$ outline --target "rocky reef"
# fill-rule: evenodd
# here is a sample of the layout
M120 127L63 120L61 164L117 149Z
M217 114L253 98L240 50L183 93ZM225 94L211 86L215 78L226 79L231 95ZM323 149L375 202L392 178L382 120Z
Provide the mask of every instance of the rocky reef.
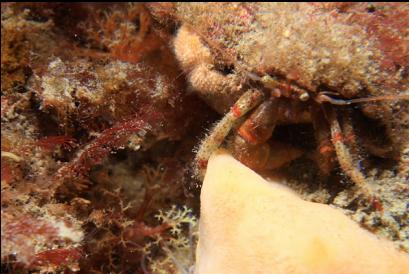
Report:
M408 98L409 82L409 5L404 3L267 4L217 3L197 4L152 3L146 4L116 3L1 3L1 253L2 273L189 273L195 264L195 252L200 214L200 180L193 175L194 158L199 145L212 127L233 104L216 108L193 85L192 68L184 66L174 45L175 37L182 26L198 36L209 54L209 66L220 74L234 80L237 89L261 86L254 79L268 74L283 83L307 90L313 97L324 90L344 101L377 98L344 106L328 106L337 113L355 164L377 196L370 200L362 196L341 161L331 160L331 168L323 172L316 127L310 116L288 119L277 124L272 139L300 151L301 156L272 171L259 170L264 177L277 176L306 200L327 204L340 209L367 230L394 243L396 248L409 253L409 102ZM215 85L207 74L199 74L201 82ZM184 43L185 47L195 53L194 44ZM286 162L285 155L277 155L277 161ZM225 139L222 146L229 147L230 138Z

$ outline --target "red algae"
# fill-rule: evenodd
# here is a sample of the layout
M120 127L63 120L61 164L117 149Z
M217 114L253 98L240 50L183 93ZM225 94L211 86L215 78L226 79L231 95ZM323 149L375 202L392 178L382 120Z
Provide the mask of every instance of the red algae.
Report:
M268 75L279 82L271 96L285 97L287 101L279 106L277 125L267 142L285 151L297 151L297 157L277 156L279 175L285 176L289 185L309 200L330 204L342 209L364 227L395 242L402 249L408 252L407 184L408 158L408 100L401 100L334 106L330 102L381 96L397 96L408 89L408 4L367 3L349 4L253 4L231 3L184 4L166 3L1 3L1 106L2 272L7 273L76 273L169 273L188 272L194 264L193 252L197 239L197 222L199 214L199 180L193 176L194 161L201 140L206 139L213 124L231 108L246 88L260 89L270 96ZM332 141L350 147L353 166L360 170L378 195L367 201L362 197L336 156ZM197 35L196 44L183 43L185 50L182 55L177 45L181 29ZM192 74L198 60L182 59L199 50L197 56L212 73ZM213 87L214 95L222 95L219 100L205 94L194 85L195 81ZM337 119L342 135L318 130L330 128L326 117ZM234 118L257 116L238 103ZM310 104L306 112L302 104L288 99L295 94ZM229 148L234 136L228 134L226 140L217 140ZM318 104L318 93L323 107L316 112L306 113ZM216 79L230 79L221 90ZM313 125L310 117L320 117L320 121ZM250 129L242 127L241 131L248 134ZM330 155L324 157L319 148ZM201 162L204 170L208 161Z

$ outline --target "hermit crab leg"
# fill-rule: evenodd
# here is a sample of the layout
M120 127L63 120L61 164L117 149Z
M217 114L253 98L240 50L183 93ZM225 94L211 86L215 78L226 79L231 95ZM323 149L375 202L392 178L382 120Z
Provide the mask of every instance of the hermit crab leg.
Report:
M359 153L359 147L357 142L356 135L353 124L352 118L351 116L352 114L350 109L344 109L343 112L342 117L343 117L341 125L342 126L342 130L344 134L345 138L345 142L350 148L351 153L357 157Z
M344 143L344 137L342 133L340 125L337 119L334 111L329 111L328 116L330 123L330 127L332 140L337 156L339 163L342 169L351 179L354 183L360 187L364 194L368 197L372 196L372 191L365 177L361 171L353 164L354 162L353 158L349 150Z
M260 104L264 96L262 92L255 89L251 89L246 91L231 108L229 112L212 128L209 135L204 139L200 145L195 158L195 172L197 177L202 178L207 165L207 162L210 156L221 144L232 128L238 120L255 107Z
M331 141L330 126L325 118L324 112L320 106L313 105L311 108L312 121L314 129L315 137L318 147L315 159L322 175L328 176L333 169L335 165L335 160L336 156L335 153L335 149Z
M232 152L233 156L241 162L252 169L257 170L270 170L279 168L299 157L304 153L302 151L287 144L274 141L273 143L272 141L253 145L249 143L243 138L238 134L236 134L233 139L229 147Z
M240 126L237 133L249 143L255 145L265 143L271 136L276 124L278 116L278 99L272 97L260 104L245 122Z
M270 138L276 125L278 119L280 98L270 97L269 99L260 104L239 128L235 134L231 143L230 142L230 147L234 156L248 167L257 170L274 169L282 166L300 156L302 153L298 150L287 145L275 142L276 143L269 143L267 142Z
M259 105L238 129L229 145L235 158L249 167L253 169L263 169L267 164L271 151L269 146L266 142L271 136L276 124L278 115L278 99L271 97Z
M214 64L213 55L208 47L203 44L201 37L187 26L183 25L180 28L174 42L174 49L178 60L185 72L189 75L188 79L191 85L198 94L211 106L217 111L221 113L227 112L227 106L231 104L231 101L234 101L238 99L238 91L241 90L241 83L242 79L235 74L228 74L226 75L216 69Z
M232 152L233 156L241 162L252 169L257 170L270 170L279 168L304 154L301 150L284 143L269 141L271 137L277 122L280 118L285 120L286 115L282 113L284 106L286 110L289 107L283 99L271 96L257 107L252 113L238 129L229 143L229 148Z

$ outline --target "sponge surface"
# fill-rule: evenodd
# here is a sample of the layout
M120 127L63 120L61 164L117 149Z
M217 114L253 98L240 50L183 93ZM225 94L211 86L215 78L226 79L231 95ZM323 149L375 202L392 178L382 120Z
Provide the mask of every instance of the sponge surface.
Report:
M281 273L286 274L311 273L318 274L322 273L391 274L409 274L409 256L398 251L388 242L376 237L351 220L340 211L326 205L304 201L288 189L275 182L268 182L225 152L219 152L210 159L201 194L201 216L199 228L199 244L197 250L196 274L231 273Z

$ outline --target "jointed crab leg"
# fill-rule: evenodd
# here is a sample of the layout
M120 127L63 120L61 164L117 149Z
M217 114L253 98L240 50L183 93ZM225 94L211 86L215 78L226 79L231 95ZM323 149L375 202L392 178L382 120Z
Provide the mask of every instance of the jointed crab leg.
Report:
M231 108L229 112L212 128L209 135L204 139L200 145L196 155L195 162L195 173L199 178L203 177L207 162L210 156L221 144L239 118L243 117L247 112L251 110L255 107L260 104L264 97L263 93L258 90L252 89L245 92Z
M342 133L340 125L337 119L334 111L329 111L328 116L330 123L332 142L335 148L338 160L342 170L350 177L352 181L362 189L364 194L371 197L372 192L368 183L365 177L361 171L354 165L354 161L348 149L344 143L344 137Z
M271 137L280 115L280 104L283 103L280 98L271 97L259 105L239 128L232 139L229 145L234 157L247 166L255 170L260 170L275 169L281 167L302 155L302 151L283 143L268 141Z
M325 118L325 114L323 110L320 105L314 105L311 109L312 122L314 129L315 137L318 147L315 159L320 171L323 176L328 176L333 169L335 165L336 158L335 153L335 149L331 141L331 137L330 126Z
M191 30L190 27L183 25L180 28L174 42L175 53L183 69L188 75L188 79L191 85L200 96L219 113L227 112L230 102L238 99L238 90L241 90L240 82L243 79L236 74L231 74L225 75L216 69L214 65L213 55L208 47L203 44L201 37Z
M246 121L240 126L237 133L249 143L253 145L264 143L271 137L277 121L278 117L278 99L271 97L262 103L257 107Z
M345 143L350 147L350 150L352 154L358 156L359 152L359 149L358 144L356 139L356 135L352 121L352 113L350 109L346 109L344 110L343 111L343 115L344 119L342 120L342 124L341 124L345 139Z

